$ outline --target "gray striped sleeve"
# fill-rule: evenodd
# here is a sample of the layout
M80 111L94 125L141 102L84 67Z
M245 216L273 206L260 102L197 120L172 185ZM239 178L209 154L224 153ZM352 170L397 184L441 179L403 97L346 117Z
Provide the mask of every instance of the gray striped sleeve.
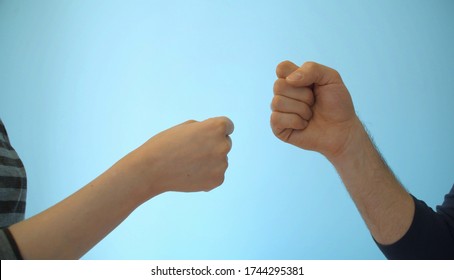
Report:
M11 145L5 128L0 118L0 227L6 227L24 219L26 203L26 190L27 186L26 173L23 164L15 150Z
M16 245L14 240L10 240L13 238L9 235L9 231L5 229L1 229L3 230L0 230L0 259L3 260L16 260L21 259L20 253L18 251L17 245Z

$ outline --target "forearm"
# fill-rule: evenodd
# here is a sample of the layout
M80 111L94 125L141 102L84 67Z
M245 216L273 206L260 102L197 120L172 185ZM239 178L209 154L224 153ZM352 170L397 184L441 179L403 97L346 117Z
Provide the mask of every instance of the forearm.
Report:
M414 213L414 203L411 197L399 182L376 149L367 133L358 119L350 133L350 137L343 151L338 155L328 158L333 164L340 175L347 189L369 229L376 241L382 244L392 244L398 240L406 233L412 222Z
M231 148L231 140L229 136L233 131L234 125L227 117L215 117L202 122L188 121L166 130L151 138L85 187L61 202L38 215L10 227L11 232L24 258L29 259L72 259L79 258L83 255L117 226L139 205L159 194L168 191L180 191L185 192L208 191L222 184L227 166L227 154Z
M76 259L82 256L116 227L137 207L149 197L143 197L134 181L127 173L127 169L122 166L123 162L119 162L90 183L66 199L45 211L27 220L12 226L10 230L16 241L24 259Z

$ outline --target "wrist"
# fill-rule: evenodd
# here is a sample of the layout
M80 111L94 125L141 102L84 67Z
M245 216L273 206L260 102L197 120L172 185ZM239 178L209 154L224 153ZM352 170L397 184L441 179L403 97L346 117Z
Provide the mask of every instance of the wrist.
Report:
M325 154L326 158L336 167L340 165L350 161L358 157L362 157L364 152L369 149L372 145L370 138L366 130L361 122L357 116L346 126L345 131L345 138L342 144L336 150L331 153Z
M133 203L137 204L137 206L145 202L153 197L165 192L164 188L161 187L160 179L158 175L154 164L144 163L142 157L134 151L133 152L124 157L115 164L107 171L115 182L116 185L120 185L121 188L126 188L126 192Z

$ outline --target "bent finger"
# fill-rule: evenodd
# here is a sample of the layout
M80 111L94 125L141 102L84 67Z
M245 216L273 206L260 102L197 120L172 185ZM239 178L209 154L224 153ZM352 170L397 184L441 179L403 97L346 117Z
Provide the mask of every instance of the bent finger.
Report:
M275 111L285 113L291 113L299 115L302 118L306 120L310 120L310 117L311 119L313 113L310 107L305 103L294 99L279 95L275 95L272 101L271 106L273 111Z
M310 106L314 104L315 98L314 100L314 95L312 89L308 87L295 87L291 85L284 79L277 79L274 84L273 91L275 95L280 95L284 96L304 102Z
M306 128L308 124L308 121L302 118L298 115L293 113L285 113L273 111L271 115L270 122L273 129L281 130L286 129L292 129L301 130Z
M276 68L276 74L278 78L282 78L284 79L289 75L299 68L297 65L290 61L286 60L278 64Z

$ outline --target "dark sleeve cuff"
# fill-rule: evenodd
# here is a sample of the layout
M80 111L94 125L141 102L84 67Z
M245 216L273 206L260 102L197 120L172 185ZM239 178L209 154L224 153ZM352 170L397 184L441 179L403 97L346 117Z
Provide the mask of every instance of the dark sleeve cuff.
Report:
M378 247L388 259L412 260L417 259L421 259L425 260L432 259L454 259L454 237L452 236L448 226L442 215L436 213L422 201L419 200L412 196L415 203L415 211L412 223L406 234L398 241L390 245L382 245L375 241Z
M1 259L4 260L22 260L23 258L15 240L8 228L2 228L0 232L0 242L2 246L1 250L0 248L1 254Z

